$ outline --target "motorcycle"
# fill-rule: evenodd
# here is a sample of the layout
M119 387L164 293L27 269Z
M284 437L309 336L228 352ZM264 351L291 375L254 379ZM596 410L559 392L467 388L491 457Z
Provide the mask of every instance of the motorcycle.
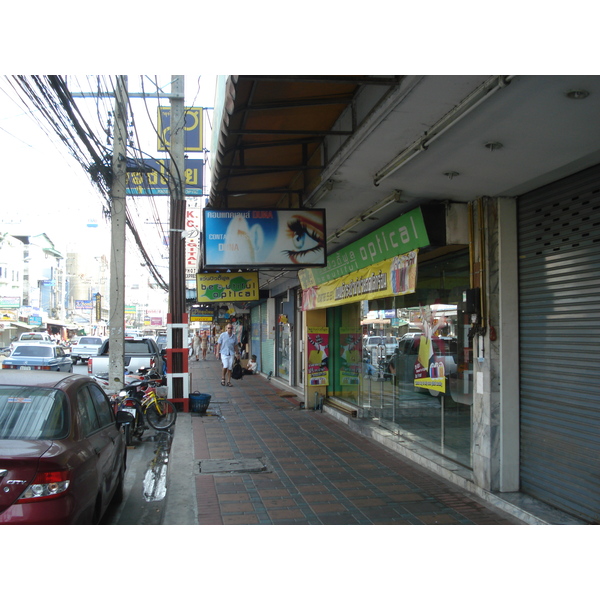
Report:
M125 376L126 386L111 399L115 411L126 411L132 415L133 420L125 429L126 444L130 445L133 437L142 438L144 431L148 429L144 417L144 412L141 403L149 386L154 388L158 396L166 395L166 388L161 391L158 385L164 383L163 379L154 368L147 369L140 369L136 374L129 374Z

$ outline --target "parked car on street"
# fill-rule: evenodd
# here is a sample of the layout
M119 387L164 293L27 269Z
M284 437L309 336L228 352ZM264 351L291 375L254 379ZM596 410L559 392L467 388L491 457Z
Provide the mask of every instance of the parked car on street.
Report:
M15 346L9 357L5 358L2 364L2 369L30 370L41 370L73 372L73 363L69 354L65 352L64 348L51 342L41 342L39 343L20 343Z
M54 342L50 335L44 332L25 332L20 335L19 339L12 342L10 346L11 352L17 344L24 342Z
M77 364L78 361L87 362L90 357L96 356L103 343L106 338L99 336L81 336L76 344L71 344L71 357L73 364Z
M121 502L126 464L126 448L121 427L131 421L131 415L118 411L116 417L107 397L95 382L87 376L39 371L25 375L18 371L0 371L0 524L85 524L98 523L112 501Z
M148 369L155 368L159 373L163 373L163 357L158 347L154 338L140 338L142 339L124 338L124 368L131 373L135 373L141 369ZM110 339L106 339L100 349L97 356L91 357L88 361L88 374L91 376L105 376L109 371L110 345Z

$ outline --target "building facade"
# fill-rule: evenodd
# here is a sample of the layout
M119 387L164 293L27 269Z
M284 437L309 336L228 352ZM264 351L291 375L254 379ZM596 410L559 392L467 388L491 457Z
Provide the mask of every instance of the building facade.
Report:
M329 92L346 93L347 105L324 126L325 109L310 125L302 120L318 99L314 81L270 78L267 87L260 78L228 78L229 93L217 147L211 202L213 207L273 206L274 189L282 190L276 202L327 209L327 267L261 274L262 299L251 310L251 352L258 355L260 370L301 392L307 410L324 402L328 410L350 423L370 423L395 440L397 447L422 465L480 494L521 492L589 523L600 520L600 407L591 384L598 369L597 278L600 142L591 132L600 117L600 77L400 77L381 93L382 80L363 81L351 90L348 78L331 78ZM282 148L285 130L297 134L303 127L314 134L319 127L328 131L311 153L308 138L303 138L304 153L284 193L278 154L264 155L271 133L273 148ZM298 111L290 121L282 124L283 110ZM253 164L252 149L263 153ZM246 94L246 82L253 84L251 96ZM301 98L310 99L300 112Z

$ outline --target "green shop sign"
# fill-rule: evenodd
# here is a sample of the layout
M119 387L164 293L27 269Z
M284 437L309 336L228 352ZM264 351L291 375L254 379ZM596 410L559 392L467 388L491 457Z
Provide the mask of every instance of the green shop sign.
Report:
M421 209L417 208L399 217L341 250L329 255L327 259L327 266L322 268L302 269L298 274L302 288L306 289L344 276L350 273L373 264L426 246L430 244Z

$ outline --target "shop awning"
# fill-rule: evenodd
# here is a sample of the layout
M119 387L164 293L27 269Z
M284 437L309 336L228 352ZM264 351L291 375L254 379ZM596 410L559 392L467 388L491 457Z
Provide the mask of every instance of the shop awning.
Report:
M27 324L21 321L16 321L2 320L0 323L0 328L6 330L12 330L20 328L27 330L32 330L37 328L36 326Z

